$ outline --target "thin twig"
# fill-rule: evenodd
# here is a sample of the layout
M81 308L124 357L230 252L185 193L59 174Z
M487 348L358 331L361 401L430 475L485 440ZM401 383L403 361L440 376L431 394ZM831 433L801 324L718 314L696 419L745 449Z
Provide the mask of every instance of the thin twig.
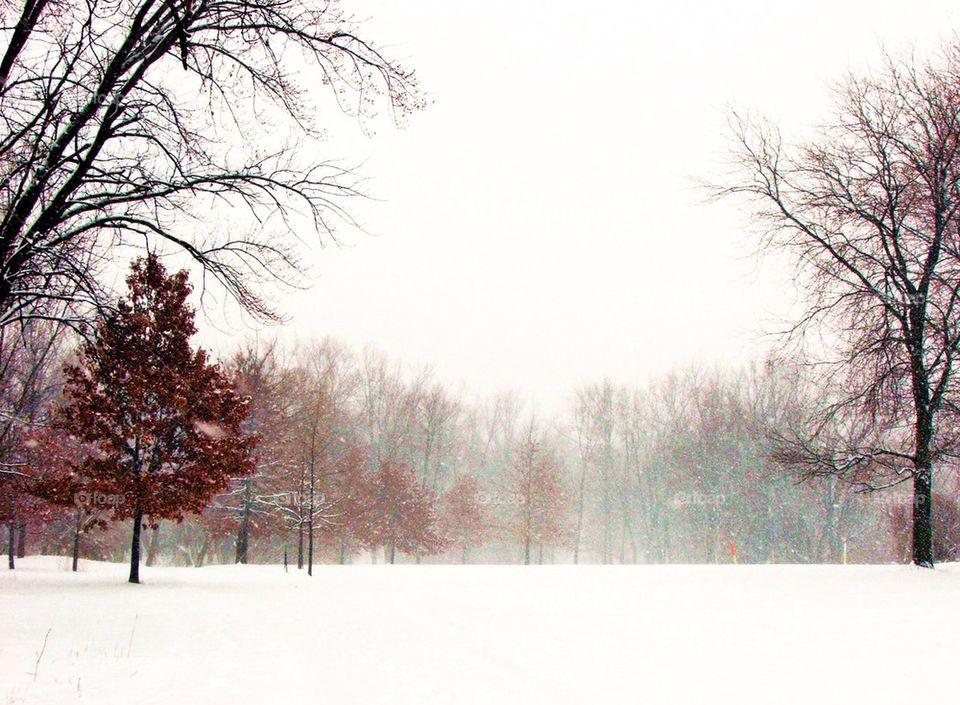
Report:
M48 628L43 641L41 649L37 655L37 658L35 664L35 669L32 674L34 683L36 681L37 677L40 663L44 654L48 638L53 628Z

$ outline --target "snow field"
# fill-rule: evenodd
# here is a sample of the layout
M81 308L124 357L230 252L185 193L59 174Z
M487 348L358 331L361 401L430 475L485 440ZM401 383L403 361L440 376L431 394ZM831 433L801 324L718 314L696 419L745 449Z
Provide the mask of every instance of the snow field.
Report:
M901 705L913 699L912 662L920 665L920 692L927 703L957 701L952 677L960 650L960 565L928 571L906 566L317 566L313 577L277 566L216 566L201 568L142 568L142 586L127 585L125 565L82 562L82 573L70 574L67 558L33 557L18 561L18 570L0 572L0 599L5 610L0 631L0 704L63 705L78 703L140 705L313 703L383 705L450 703L654 703L861 703ZM917 634L925 635L919 652L907 650Z

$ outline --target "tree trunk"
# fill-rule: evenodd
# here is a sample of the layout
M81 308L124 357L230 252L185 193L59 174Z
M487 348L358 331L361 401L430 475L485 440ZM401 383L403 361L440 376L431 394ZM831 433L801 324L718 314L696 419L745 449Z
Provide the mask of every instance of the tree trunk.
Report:
M934 564L932 545L932 462L933 414L926 403L929 397L928 387L925 383L915 381L915 399L919 410L916 417L913 489L913 532L912 543L913 563L918 566L932 568Z
M147 567L151 567L155 564L157 555L159 550L159 521L157 527L152 530L150 542L149 542L147 551L146 562Z
M602 563L605 565L612 563L613 541L612 533L613 529L611 517L612 511L612 504L610 495L609 480L609 471L605 461L601 470L601 500L602 526Z
M581 462L581 471L578 486L578 499L577 520L574 551L573 563L578 565L580 552L584 512L584 497L586 474L586 462Z
M240 525L236 542L236 563L247 564L248 560L249 537L251 501L252 487L250 478L245 478L244 483L243 504L241 524Z
M141 528L143 517L143 512L138 498L133 521L134 521L131 548L129 583L140 584L139 571L141 547Z
M15 569L15 536L16 534L15 521L11 520L8 524L8 569L13 570Z
M914 478L913 511L913 563L922 567L934 567L934 558L932 548L932 474L930 468L917 467L915 471Z
M25 517L19 522L17 540L17 547L16 558L24 558L26 554L27 521Z
M308 576L312 576L314 545L314 530L312 520L308 526L308 537L307 560L307 570Z
M531 557L531 542L529 535L525 538L524 545L524 565L529 565Z
M308 576L312 576L314 544L314 528L315 506L315 462L311 457L310 470L310 489L309 506L308 529L308 549L307 553L308 563Z
M82 529L82 514L83 510L77 506L74 530L72 553L72 572L78 572L79 549L80 543L80 536Z
M203 564L210 545L210 539L209 535L205 537L195 561L195 567L202 567Z
M298 552L297 569L303 569L304 565L304 545L305 539L304 528L304 524L301 520L298 525Z

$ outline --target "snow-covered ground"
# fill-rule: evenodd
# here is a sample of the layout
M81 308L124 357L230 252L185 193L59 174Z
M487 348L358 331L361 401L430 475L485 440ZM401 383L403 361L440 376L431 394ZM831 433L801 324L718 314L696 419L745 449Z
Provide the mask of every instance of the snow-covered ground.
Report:
M14 572L0 572L0 704L192 705L300 703L358 704L669 703L859 703L956 702L960 691L953 678L960 649L960 565L929 571L900 566L752 566L526 567L382 566L318 567L314 577L272 566L143 569L144 585L125 584L125 565L82 563L82 573L71 574L65 558L26 558Z

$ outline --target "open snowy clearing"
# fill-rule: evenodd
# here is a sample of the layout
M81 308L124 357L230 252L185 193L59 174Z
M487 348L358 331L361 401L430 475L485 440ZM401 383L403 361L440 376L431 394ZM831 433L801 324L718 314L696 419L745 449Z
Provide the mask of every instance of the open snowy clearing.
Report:
M126 566L83 562L81 574L69 574L66 558L26 558L0 577L4 619L0 640L0 703L130 705L228 704L301 702L348 703L762 703L909 702L919 686L926 702L954 702L958 693L952 678L960 648L960 565L928 571L902 566L696 566L587 567L321 566L314 577L272 566L143 569L144 585L125 584ZM921 665L922 683L911 683L911 661Z

